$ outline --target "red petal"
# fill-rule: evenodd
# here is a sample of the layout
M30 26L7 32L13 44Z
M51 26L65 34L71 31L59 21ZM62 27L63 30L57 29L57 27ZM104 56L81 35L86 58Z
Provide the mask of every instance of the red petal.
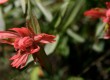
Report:
M110 39L110 36L104 36L104 39Z
M105 39L110 39L110 34L105 33L104 38Z
M27 61L28 57L29 54L26 53L22 55L15 59L13 59L15 60L11 63L12 67L16 67L17 68L21 66L23 67L21 67L22 69L25 65Z
M9 29L15 31L19 34L19 35L23 37L26 36L32 36L34 34L27 28L23 27L21 28L15 28Z
M105 22L109 24L110 24L110 18L109 17L105 17L104 19L103 17L103 22Z
M32 38L28 37L23 37L25 38L20 39L18 43L19 47L24 48L31 46L33 41Z
M107 9L108 8L110 8L110 2L106 2Z
M15 33L7 31L0 31L0 43L6 43L12 45L13 45L13 43L15 39L15 38L20 37Z
M55 41L54 38L56 37L53 35L45 34L41 34L42 36L42 40L41 38L40 42L46 44L47 43L51 43Z
M10 60L13 60L18 58L22 55L20 55L20 49L17 54L10 58Z
M16 49L20 48L19 47L18 43L20 39L18 37L14 42L14 48Z
M28 54L23 54L16 63L16 68L17 68L23 64L27 62L22 63L24 62L23 61L25 60L25 57L26 59Z
M28 59L28 55L29 57L28 53L25 58L22 62L20 69L21 69L25 66Z
M19 59L18 57L17 59L16 59L11 63L12 67L15 67L17 62Z
M0 0L0 4L6 3L8 0Z
M13 41L5 40L0 40L0 43L3 43L13 45Z
M34 35L34 39L37 43L38 42L42 39L42 34L40 34L35 36Z
M0 31L0 39L4 39L11 38L15 38L19 37L16 33L7 31Z
M105 16L106 14L106 9L100 8L95 8L90 10L89 10L84 13L85 16L89 16L93 18L101 18Z
M31 53L30 51L31 54L37 53L40 49L40 47L38 45L35 49L31 49Z
M14 45L15 48L17 49L26 50L26 48L31 46L33 42L33 39L29 37L22 37L24 38L19 38L15 40Z

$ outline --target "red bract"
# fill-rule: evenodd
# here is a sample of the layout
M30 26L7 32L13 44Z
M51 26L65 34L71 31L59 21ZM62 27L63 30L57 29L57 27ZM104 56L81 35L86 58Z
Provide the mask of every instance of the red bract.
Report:
M7 2L9 0L0 0L0 4L3 4Z
M84 13L85 16L89 16L93 18L100 18L101 16L101 18L104 17L105 17L106 11L106 9L100 8L96 8L89 10Z
M110 2L106 2L107 9L108 8L110 8Z
M106 7L108 8L94 8L85 12L84 14L85 16L89 16L93 18L102 18L104 20L102 21L110 24L110 2L106 2Z
M27 29L29 28L21 27L23 28L13 28L8 31L0 31L0 43L6 43L14 46L14 47L17 52L18 53L11 58L9 59L14 61L12 63L12 65L11 63L12 67L14 67L19 68L17 67L23 68L25 65L27 61L30 54L37 54L40 49L40 45L43 44L51 43L55 41L54 40L55 36L43 33L41 34L36 34L31 30Z

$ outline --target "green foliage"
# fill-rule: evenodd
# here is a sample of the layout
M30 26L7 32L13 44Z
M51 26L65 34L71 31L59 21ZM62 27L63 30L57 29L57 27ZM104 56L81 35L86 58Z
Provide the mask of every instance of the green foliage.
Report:
M51 75L44 71L43 76L39 76L40 71L39 70L39 64L31 65L32 60L27 64L25 69L21 70L16 70L8 66L10 65L8 58L13 55L14 49L7 45L5 47L1 45L0 48L0 75L3 75L1 79L0 80L52 80L109 80L110 66L110 52L109 48L110 43L109 40L103 40L104 28L105 24L100 21L102 20L94 20L84 16L83 14L84 12L85 11L94 7L105 7L105 3L103 3L107 0L30 0L32 6L30 8L28 2L29 0L10 0L10 1L2 5L0 5L0 28L1 30L8 29L12 27L19 27L26 26L26 18L31 20L31 24L27 24L32 26L34 30L37 30L36 33L41 33L39 32L52 34L56 36L56 42L49 44L45 45L45 52L42 50L44 54L40 55L36 55L40 58L40 57L44 57L44 59L40 62L44 64L42 69L40 67L40 70L44 70L43 68L46 68L52 75L53 73L52 77ZM30 12L27 12L26 8L27 4ZM5 73L10 73L7 75ZM32 14L32 16L29 15ZM41 32L40 30L41 27ZM52 70L53 67L53 72Z
M67 80L85 80L83 78L77 77L71 77Z

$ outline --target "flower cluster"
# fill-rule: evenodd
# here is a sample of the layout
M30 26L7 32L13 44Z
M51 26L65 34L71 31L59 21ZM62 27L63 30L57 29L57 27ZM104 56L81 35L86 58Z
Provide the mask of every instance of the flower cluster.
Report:
M16 55L15 55L9 59L14 61L11 63L12 67L14 67L19 68L20 66L20 69L24 67L25 66L29 56L30 54L34 55L32 54L37 54L40 49L40 45L54 42L54 40L55 36L43 33L41 34L36 34L31 30L27 28L24 27L20 28L13 28L8 31L0 31L0 43L6 43L11 45L14 46L14 47L17 52Z
M95 19L100 18L101 18L103 22L107 23L108 27L109 26L105 33L104 39L105 38L106 39L110 39L110 27L109 29L110 25L110 2L106 2L106 8L94 8L89 10L84 13L85 16L89 16Z

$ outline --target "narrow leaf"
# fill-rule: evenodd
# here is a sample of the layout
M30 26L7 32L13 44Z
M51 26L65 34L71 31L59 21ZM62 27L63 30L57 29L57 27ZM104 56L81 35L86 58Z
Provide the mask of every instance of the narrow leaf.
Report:
M47 20L47 21L51 22L53 18L53 17L50 11L43 6L39 0L35 0L36 2L36 4L41 11L44 15Z
M38 71L39 71L39 67L35 67L35 69L34 67L30 75L30 80L39 80Z
M5 20L4 22L2 11L0 6L0 30L5 30Z
M93 49L94 50L98 52L102 52L104 48L104 43L102 42L97 42L99 43L94 43L92 47Z
M20 0L21 6L24 14L26 11L26 0Z
M30 17L30 21L29 25L31 26L28 27L31 27L35 33L39 34L40 33L41 33L40 27L37 19L36 16L34 16L33 12Z
M101 38L103 36L104 32L104 28L106 24L107 23L103 23L101 22L97 25L96 34L95 33L96 37L100 37Z
M85 80L83 78L79 77L72 77L68 78L68 80Z
M69 15L68 19L64 20L67 22L64 22L63 26L64 24L63 29L65 30L71 23L75 21L77 16L79 12L83 6L85 2L84 0L77 0L76 3L76 5L74 9L73 8L71 13L69 13Z
M50 43L45 46L45 51L47 55L49 55L55 51L53 50L55 50L57 45L59 41L59 35L56 35L55 42L54 43Z
M65 1L60 8L60 11L59 16L55 23L55 28L57 28L61 22L62 18L64 15L66 11L69 4L69 1Z
M83 42L86 40L84 38L72 31L73 30L68 29L67 32L68 35L78 42L84 43Z

